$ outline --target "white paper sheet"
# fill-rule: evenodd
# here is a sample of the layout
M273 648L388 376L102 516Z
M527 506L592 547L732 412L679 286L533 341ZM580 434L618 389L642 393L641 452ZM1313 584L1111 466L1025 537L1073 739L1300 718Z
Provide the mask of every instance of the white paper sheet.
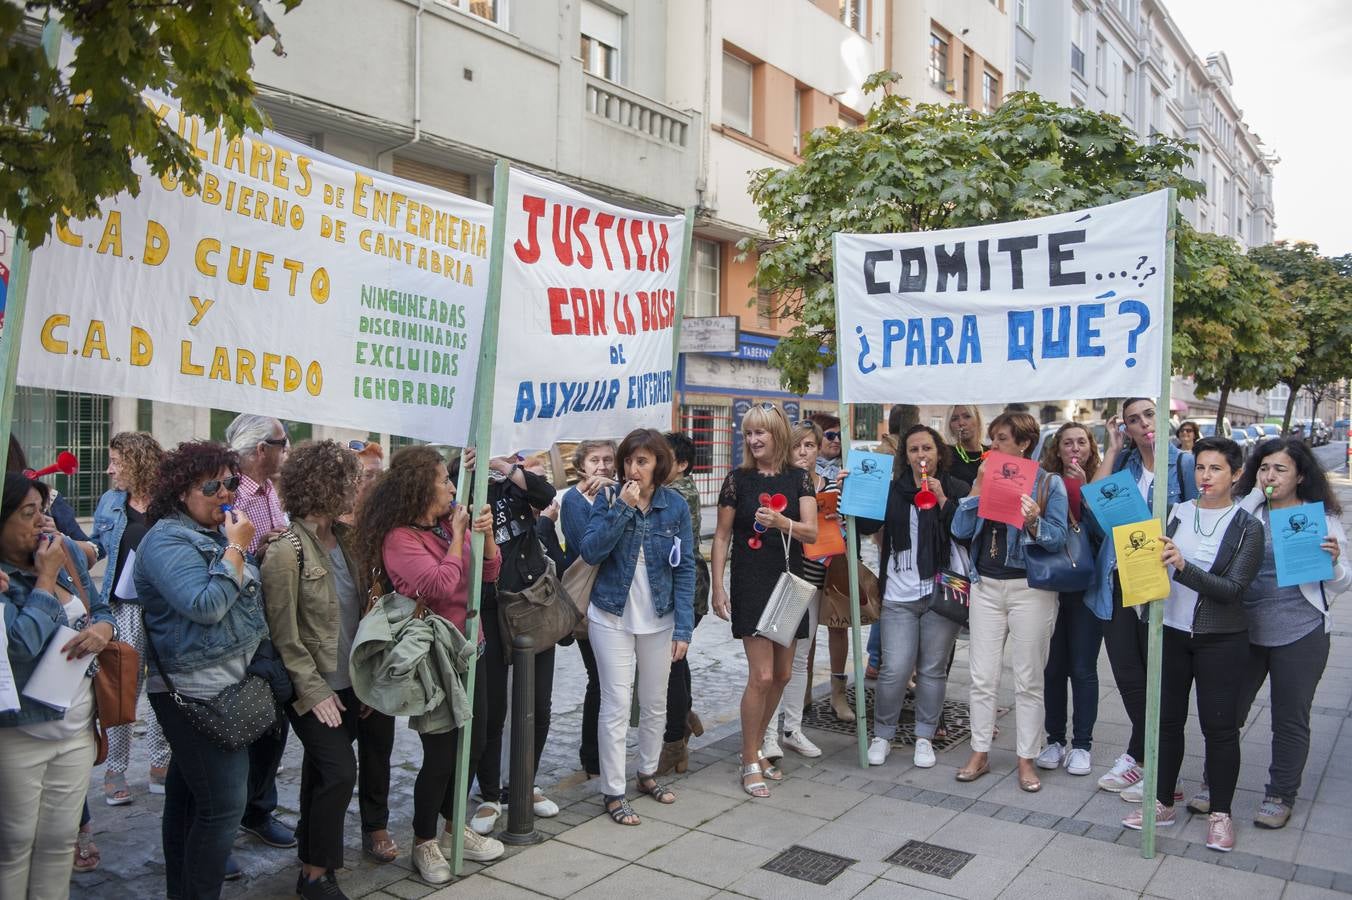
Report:
M7 646L8 642L7 633L4 627L0 624L0 711L16 710L20 708L20 701L9 660Z
M135 550L129 550L120 576L113 590L113 595L122 600L130 600L137 599L137 593L134 580L134 567L136 556Z
M49 642L23 692L26 697L64 711L72 705L81 689L89 689L84 676L91 662L88 657L69 661L61 649L78 634L75 630L65 626L60 626Z

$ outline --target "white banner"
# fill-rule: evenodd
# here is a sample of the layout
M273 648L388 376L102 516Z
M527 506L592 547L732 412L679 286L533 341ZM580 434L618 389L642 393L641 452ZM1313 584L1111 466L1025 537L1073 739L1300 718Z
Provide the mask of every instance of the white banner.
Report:
M909 234L836 234L834 268L838 316L837 345L842 399L851 403L996 403L1083 397L1116 397L1158 393L1161 382L1168 191L1161 191L1102 207L1013 223Z
M34 256L18 379L24 385L161 400L400 435L458 445L467 443L488 278L491 207L335 159L272 132L233 140L158 100L147 98L203 159L199 192L171 177L157 179L143 167L140 196L122 195L103 205L101 216L61 228Z
M545 449L558 440L621 437L637 427L669 428L674 391L673 338L681 267L684 257L684 217L649 214L613 206L556 183L512 169L507 194L507 214L491 448L495 456L523 449Z

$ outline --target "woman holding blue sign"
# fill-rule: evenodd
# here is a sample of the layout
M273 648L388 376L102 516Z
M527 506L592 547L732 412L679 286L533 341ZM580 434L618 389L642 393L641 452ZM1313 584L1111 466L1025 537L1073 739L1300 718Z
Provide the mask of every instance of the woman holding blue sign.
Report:
M1067 495L1061 478L1037 467L1032 494L1018 497L1023 520L1018 526L981 517L978 507L984 480L998 478L998 472L987 472L988 457L978 470L971 492L960 501L950 530L957 539L971 542L972 554L969 655L971 678L971 757L956 774L957 781L971 782L990 772L989 755L995 724L995 710L1005 645L1012 647L1017 730L1018 780L1021 790L1032 793L1042 789L1034 762L1042 749L1044 669L1058 608L1057 593L1028 586L1026 551L1033 546L1054 554L1063 548L1067 534ZM1038 422L1026 413L1003 412L988 427L994 451L1030 459L1041 432Z
M1092 519L1102 540L1096 556L1096 580L1086 596L1086 603L1101 622L1104 640L1115 683L1132 727L1127 748L1098 782L1100 789L1121 794L1126 801L1140 802L1141 762L1144 756L1147 656L1147 637L1145 625L1135 609L1123 607L1110 522L1099 521L1096 514ZM1153 511L1156 425L1156 404L1152 398L1134 397L1123 401L1120 415L1109 418L1105 462L1092 480L1097 487L1114 476L1129 486L1134 484L1149 513ZM1172 445L1168 446L1167 509L1172 509L1178 502L1198 496L1192 455Z
M1257 516L1265 531L1265 552L1258 574L1243 597L1249 625L1249 682L1241 696L1240 723L1245 720L1255 696L1265 680L1271 677L1271 760L1265 796L1254 819L1256 826L1272 829L1283 827L1290 818L1309 750L1311 705L1329 655L1331 618L1327 596L1352 586L1352 570L1347 561L1347 538L1340 521L1342 509L1319 464L1301 439L1279 438L1262 443L1250 459L1240 482L1241 508ZM1274 543L1304 528L1318 527L1319 521L1310 521L1322 511L1323 539L1314 541L1328 557L1330 578L1296 583L1283 578L1284 560L1274 556Z

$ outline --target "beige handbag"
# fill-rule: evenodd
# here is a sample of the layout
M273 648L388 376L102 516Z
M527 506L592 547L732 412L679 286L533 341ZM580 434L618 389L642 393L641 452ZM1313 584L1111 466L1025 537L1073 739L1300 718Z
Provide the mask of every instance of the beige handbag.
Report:
M561 579L565 591L571 599L578 611L580 619L573 631L573 636L580 640L588 640L588 610L590 602L590 597L600 567L588 563L579 556L568 568Z
M796 633L809 604L817 589L810 583L788 570L790 558L789 548L792 534L792 519L788 531L783 537L786 565L786 569L779 577L757 624L756 636L767 638L780 645L787 647L796 639Z

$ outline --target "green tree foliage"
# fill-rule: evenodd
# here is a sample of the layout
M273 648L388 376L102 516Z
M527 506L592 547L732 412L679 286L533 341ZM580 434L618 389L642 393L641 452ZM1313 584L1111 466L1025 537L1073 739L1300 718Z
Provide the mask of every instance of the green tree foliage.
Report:
M1250 251L1249 258L1276 275L1281 291L1297 315L1296 349L1281 381L1289 386L1291 392L1282 426L1288 429L1295 398L1302 389L1330 386L1352 377L1352 263L1347 256L1330 259L1320 255L1315 244L1304 242L1280 242Z
M813 131L804 143L802 164L789 169L766 169L754 174L750 191L770 236L762 241L743 240L742 250L758 249L757 285L776 296L775 315L798 320L770 358L787 390L805 392L810 372L835 362L835 319L831 242L834 232L879 233L942 229L1025 219L1108 203L1167 187L1176 187L1182 197L1197 197L1202 185L1182 176L1188 145L1166 138L1144 145L1116 117L1056 104L1031 93L1012 93L998 110L988 116L960 105L914 104L890 92L895 73L879 73L866 81L866 89L886 92L859 129L829 127Z
M283 52L274 26L259 0L29 0L27 15L58 20L77 43L69 66L60 70L36 43L31 21L25 28L25 5L0 1L0 215L16 225L35 246L46 240L54 221L94 214L99 201L126 191L137 195L140 181L133 164L141 156L155 175L174 170L195 179L200 165L186 141L161 122L142 100L141 91L150 89L174 96L185 111L224 126L231 135L263 126L263 116L254 103L255 85L250 75L253 45L271 36L277 53ZM278 0L283 11L293 9L301 0ZM41 114L31 121L28 113L35 108Z
M1218 392L1217 420L1223 419L1231 391L1267 389L1281 381L1300 345L1295 311L1278 290L1277 279L1227 237L1198 233L1185 226L1178 230L1175 259L1174 369L1192 376L1199 394Z

